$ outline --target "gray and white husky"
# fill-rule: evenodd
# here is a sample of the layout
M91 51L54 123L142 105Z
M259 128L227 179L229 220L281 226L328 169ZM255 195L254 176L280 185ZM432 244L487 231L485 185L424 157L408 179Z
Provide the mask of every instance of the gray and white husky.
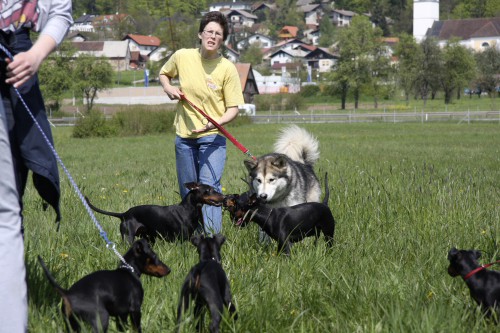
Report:
M251 188L261 199L265 199L268 204L274 207L285 207L307 202L320 202L321 190L318 179L313 169L314 164L319 158L319 144L316 138L304 129L292 124L282 130L274 146L275 152L258 157L257 160L246 160L244 163L249 173L249 183Z

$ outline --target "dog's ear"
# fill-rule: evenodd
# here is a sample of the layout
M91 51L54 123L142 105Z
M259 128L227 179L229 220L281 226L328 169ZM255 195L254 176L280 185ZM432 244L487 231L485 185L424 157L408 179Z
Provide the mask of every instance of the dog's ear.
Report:
M482 252L478 250L473 250L471 251L475 259L477 259L481 258L482 254Z
M218 245L219 248L223 245L226 239L222 234L216 234L214 237L214 239Z
M284 156L278 156L270 163L274 166L280 169L284 168L287 162Z
M198 247L200 242L200 241L205 237L201 234L197 235L193 235L190 240L192 244L196 247Z
M144 252L144 248L148 245L145 239L139 239L133 243L133 248L135 252L135 253L140 254Z
M194 190L199 188L200 184L196 182L189 182L184 184L186 188L190 190Z
M255 169L257 165L257 162L253 160L245 160L244 163L245 166L250 173L253 169Z
M449 250L448 255L448 260L450 260L458 254L459 252L454 246L453 248Z

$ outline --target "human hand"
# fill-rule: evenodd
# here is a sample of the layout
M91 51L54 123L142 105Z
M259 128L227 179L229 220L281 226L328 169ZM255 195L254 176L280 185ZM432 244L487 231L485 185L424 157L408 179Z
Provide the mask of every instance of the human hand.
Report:
M192 130L192 133L201 133L214 129L215 127L212 123L208 122L204 127L200 129L196 129Z
M178 100L182 99L183 93L178 87L173 86L169 86L165 88L164 89L165 93L166 93L170 100Z
M14 56L13 60L9 59L6 59L7 66L7 70L6 74L7 78L5 82L8 84L12 84L15 88L18 88L31 78L38 70L40 65L43 60L42 56L37 55L37 53L30 50L26 52L22 52Z

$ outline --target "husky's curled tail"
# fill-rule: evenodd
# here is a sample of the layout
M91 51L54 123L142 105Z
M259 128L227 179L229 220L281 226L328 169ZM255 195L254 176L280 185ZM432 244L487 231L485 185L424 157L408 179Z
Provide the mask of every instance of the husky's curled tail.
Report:
M274 148L275 152L286 155L291 159L295 161L313 166L319 158L320 155L319 150L319 144L317 139L304 129L296 125L292 125L285 128L280 131L280 135L275 143Z

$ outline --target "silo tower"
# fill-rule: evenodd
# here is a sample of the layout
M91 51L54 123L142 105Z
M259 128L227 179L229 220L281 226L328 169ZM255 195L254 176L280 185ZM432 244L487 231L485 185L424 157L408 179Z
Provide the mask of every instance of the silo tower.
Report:
M418 43L425 37L425 36L428 29L432 27L434 21L439 21L439 0L413 0L413 35Z

